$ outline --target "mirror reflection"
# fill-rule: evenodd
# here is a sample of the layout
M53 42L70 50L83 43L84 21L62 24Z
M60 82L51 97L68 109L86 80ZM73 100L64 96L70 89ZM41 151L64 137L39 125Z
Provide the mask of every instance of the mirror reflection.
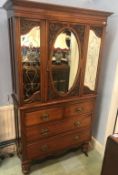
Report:
M74 33L70 30L68 29L66 29L62 31L57 37L54 44L52 58L52 75L54 86L59 93L64 94L62 93L67 93L72 87L73 85L77 74L79 61L79 49L77 40Z
M24 92L24 96L25 100L26 100L32 96L36 91L40 91L40 78L39 74L40 68L40 25L32 27L27 33L21 35L21 50L23 70L23 74ZM26 30L27 32L27 29Z
M97 35L94 30L90 30L89 35L89 41L88 45L87 60L85 73L84 86L84 92L86 93L90 93L94 91L95 90L96 78L97 69L99 56L100 47L101 43L101 39L100 36Z

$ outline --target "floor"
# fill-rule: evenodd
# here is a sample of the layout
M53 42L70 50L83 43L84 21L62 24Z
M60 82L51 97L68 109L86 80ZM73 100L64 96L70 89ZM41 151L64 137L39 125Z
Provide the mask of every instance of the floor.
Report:
M51 159L39 164L32 166L30 175L100 175L101 167L102 163L102 159L99 153L95 150L91 150L89 151L89 155L87 158L82 152L81 154L80 150L75 151L77 152L72 152L53 160ZM22 175L20 163L20 160L16 157L18 156L13 156L15 157L5 159L0 166L0 175Z

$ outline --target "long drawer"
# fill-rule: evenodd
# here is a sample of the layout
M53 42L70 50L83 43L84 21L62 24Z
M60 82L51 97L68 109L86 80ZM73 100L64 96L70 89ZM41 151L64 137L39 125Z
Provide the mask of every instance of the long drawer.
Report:
M83 114L92 113L94 108L94 101L88 101L80 103L77 104L67 105L65 109L64 116L68 116L66 117L74 115Z
M26 130L26 138L27 142L30 142L35 141L42 138L46 138L50 136L53 136L60 133L73 130L78 129L78 130L82 130L86 128L91 128L91 115L81 115L83 116L78 115L77 116L73 116L68 118L63 119L63 120L51 122L38 125L30 127L27 127Z
M45 139L35 143L27 145L26 149L27 151L27 155L28 159L39 158L41 158L52 154L60 150L62 150L66 148L67 150L67 148L71 148L73 146L77 146L84 142L85 142L89 141L91 136L89 135L91 134L90 129L87 129L81 132L76 132L66 133L65 135L61 134L57 136L48 138L49 139Z
M73 116L76 115L76 116L80 114L89 114L93 112L94 106L94 101L89 101L91 102L86 101L86 102L79 103L66 105L66 104L62 107L56 107L49 109L47 109L47 108L35 111L25 113L25 126L30 126L37 125L43 123L45 123L51 121L63 119L65 117Z
M64 111L63 108L59 107L56 108L48 109L47 109L35 111L26 113L25 116L25 125L27 126L31 126L47 122L55 120L58 120L63 118Z

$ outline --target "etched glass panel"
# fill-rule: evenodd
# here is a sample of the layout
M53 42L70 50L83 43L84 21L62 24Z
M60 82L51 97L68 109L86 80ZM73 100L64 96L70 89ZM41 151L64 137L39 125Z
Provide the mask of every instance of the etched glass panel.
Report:
M77 74L79 61L79 49L77 40L74 33L70 30L68 29L66 29L62 31L57 37L54 44L52 60L52 73L53 83L56 90L61 94L67 93L72 87L73 85Z
M101 36L100 38L101 33L99 29L100 28L96 29L98 28L94 29L91 29L89 35L88 50L87 55L87 59L85 72L84 87L84 93L93 93L91 92L95 91L96 78L98 63L100 49L101 41Z
M34 93L39 92L40 94L40 24L36 22L28 21L22 21L21 24L21 50L23 70L23 84L24 96L24 100L28 100Z

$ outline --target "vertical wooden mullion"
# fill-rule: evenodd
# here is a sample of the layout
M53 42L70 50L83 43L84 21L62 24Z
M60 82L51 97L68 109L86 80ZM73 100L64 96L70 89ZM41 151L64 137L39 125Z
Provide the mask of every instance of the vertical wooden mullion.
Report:
M41 59L40 58L41 62L40 65L41 65L40 70L41 68L40 76L41 74L41 83L40 81L41 85L41 98L42 102L45 102L47 98L47 64L48 52L47 37L47 31L46 22L47 24L46 20L41 20L41 32L40 34L41 38L40 36L41 43L40 41L41 45L40 47L41 47L40 55Z
M85 73L87 58L88 45L89 37L89 33L90 27L88 24L85 28L85 30L84 41L82 51L81 66L81 70L80 85L80 96L84 95L83 94L84 84Z
M45 94L45 101L47 101L48 97L48 82L49 84L48 80L49 68L49 58L50 60L49 55L49 24L47 20L46 21L46 27L45 25L46 29L46 32L45 30L46 34L46 58L45 71L46 74L45 79L45 85L46 89Z
M24 99L23 88L23 75L22 64L21 51L20 36L20 17L15 17L14 19L14 23L15 31L14 38L15 54L16 65L17 71L16 69L17 73L17 77L18 81L17 79L18 85L17 85L19 88L18 92L19 100L20 100L19 103L22 104Z

